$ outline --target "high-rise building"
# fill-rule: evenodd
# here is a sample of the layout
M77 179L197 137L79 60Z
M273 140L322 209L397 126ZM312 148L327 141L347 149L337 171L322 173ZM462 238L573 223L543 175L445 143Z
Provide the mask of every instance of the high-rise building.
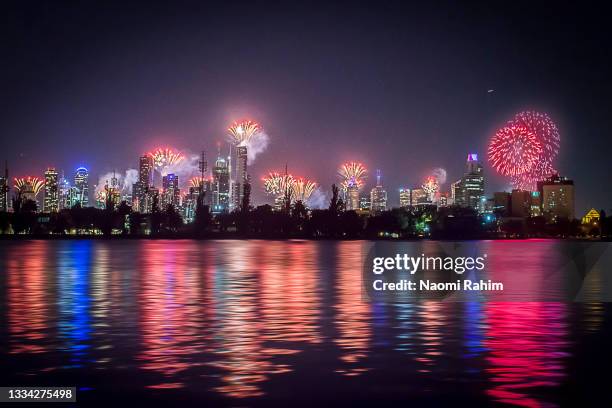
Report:
M371 207L371 203L369 198L367 195L360 198L359 209L362 211L369 211Z
M345 191L345 206L346 210L358 210L360 207L360 200L359 187L356 185L349 185Z
M411 206L411 190L407 188L400 188L399 193L399 204L401 208L406 208L410 206Z
M138 181L143 184L141 185L149 186L152 184L153 168L154 170L153 163L153 158L149 155L144 155L139 158L139 177Z
M382 185L381 174L380 170L377 170L377 185L371 191L370 195L371 207L371 211L375 212L380 211L385 211L387 207L387 193L384 189Z
M233 199L233 204L234 208L239 208L242 204L244 193L244 185L248 182L247 165L247 146L236 146L236 179L234 180L232 193Z
M132 185L132 204L135 209L142 213L150 213L152 206L152 195L148 193L152 185L152 179L154 168L153 158L149 155L144 155L139 158L139 168L138 181Z
M212 212L216 214L229 211L230 181L230 176L228 164L228 161L219 155L213 168L212 203Z
M4 175L0 175L0 211L7 212L9 207L9 200L8 196L9 192L9 182L8 165L5 161Z
M48 168L44 174L45 178L44 192L43 205L43 212L47 213L59 211L59 186L58 173L55 168Z
M88 170L84 167L80 167L75 171L74 181L74 185L77 189L79 193L79 202L82 207L89 207L89 192L88 179L89 175Z
M460 180L451 185L451 189L454 204L464 207L469 207L483 213L483 206L486 200L483 200L484 196L484 181L483 168L479 161L476 153L471 153L467 155L466 168L466 172Z
M416 206L422 204L427 204L428 202L428 194L421 188L416 188L411 190L411 204L412 206Z
M575 216L574 203L574 181L556 174L542 181L538 182L538 190L541 196L542 204L542 212L549 220L554 221L560 218L565 218L573 220Z
M176 175L171 173L162 177L162 205L165 209L168 205L172 205L177 208L180 204L180 190L178 185L179 181L179 177Z
M69 182L64 176L63 170L60 179L59 177L58 187L59 209L61 210L71 208L69 205L68 198L69 191L71 187Z

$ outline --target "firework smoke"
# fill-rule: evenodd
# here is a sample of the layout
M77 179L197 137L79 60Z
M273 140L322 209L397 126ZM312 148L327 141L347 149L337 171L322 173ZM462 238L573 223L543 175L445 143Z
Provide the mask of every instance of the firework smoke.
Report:
M435 168L432 172L432 176L436 179L438 184L441 185L445 184L447 180L447 171L443 168L437 167L439 168Z
M317 187L312 193L309 198L306 202L306 207L313 209L322 209L327 208L329 198L321 189Z

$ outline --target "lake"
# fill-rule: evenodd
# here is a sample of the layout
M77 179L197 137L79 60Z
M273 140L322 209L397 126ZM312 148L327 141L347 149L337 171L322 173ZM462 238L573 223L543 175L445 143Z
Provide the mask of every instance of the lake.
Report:
M123 399L142 402L179 400L185 405L265 406L275 404L305 405L339 403L397 405L399 401L407 405L511 405L527 407L595 404L608 396L609 366L612 361L612 309L607 302L540 302L490 301L448 302L433 300L400 303L367 301L362 290L362 259L370 244L362 241L291 241L89 240L45 241L0 241L0 357L2 361L2 386L31 385L77 386L77 401L106 403ZM495 262L497 274L521 272L528 281L541 281L557 263L537 261L555 256L559 241L494 241L474 243L492 254L514 258L516 262ZM418 252L431 242L402 243ZM516 267L519 260L529 260L533 268Z

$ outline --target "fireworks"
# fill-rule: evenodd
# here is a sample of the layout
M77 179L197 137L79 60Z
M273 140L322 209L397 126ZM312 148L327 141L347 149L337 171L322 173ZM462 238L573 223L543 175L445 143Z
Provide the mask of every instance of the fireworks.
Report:
M263 178L264 184L264 188L266 192L271 195L284 196L287 191L291 191L295 182L295 180L293 176L289 174L281 174L277 172L270 172L268 176Z
M338 171L339 175L342 179L341 185L344 190L348 189L350 187L356 187L359 189L361 189L365 183L365 180L367 176L367 171L365 167L360 163L354 162L349 162L342 165Z
M557 127L550 117L546 114L532 111L525 111L517 114L514 119L508 124L525 127L535 134L536 137L542 146L543 150L541 154L541 159L550 164L559 152L560 140L559 132Z
M160 148L148 154L153 158L154 166L160 171L164 168L168 166L180 163L185 158L180 152L167 148Z
M16 190L22 193L30 192L30 191L34 193L35 198L42 189L43 189L44 185L44 181L37 177L25 177L21 178L14 178L14 186Z
M279 197L283 197L288 193L289 193L293 202L301 201L305 204L307 202L316 188L316 183L308 179L295 177L290 174L281 174L277 172L271 172L268 176L263 178L265 193Z
M489 145L489 159L495 169L501 174L509 177L514 188L533 191L537 187L537 182L546 178L556 172L553 162L559 151L560 143L560 136L557 126L547 114L533 111L525 111L519 113L508 123L507 127L500 129L492 139Z
M248 120L236 122L227 129L232 139L233 143L237 146L246 146L250 144L253 137L261 131L260 127L258 123Z
M494 168L501 174L507 176L518 176L530 172L539 159L542 149L540 142L536 138L535 134L526 128L521 126L512 125L498 130L494 137L491 139L488 150L488 158Z
M312 194L316 188L316 183L310 180L301 178L295 180L292 187L292 195L296 201L302 201L303 203L307 202Z
M206 182L207 180L206 178L199 176L195 176L197 177L192 177L189 182L190 187L197 188L198 188Z
M437 178L434 176L429 176L422 185L422 189L431 197L432 196L439 190L439 186Z

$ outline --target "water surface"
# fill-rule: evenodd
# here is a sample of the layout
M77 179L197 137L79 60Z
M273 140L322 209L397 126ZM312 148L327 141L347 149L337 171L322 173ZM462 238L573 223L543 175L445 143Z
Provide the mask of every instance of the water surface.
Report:
M361 284L361 263L367 242L260 241L83 241L0 241L0 357L2 361L2 385L54 385L77 386L79 401L106 403L119 395L138 401L165 401L178 398L185 404L254 405L284 404L292 398L295 405L351 401L363 404L449 404L539 406L588 405L607 397L612 341L610 307L601 303L523 302L456 302L376 303L363 300ZM534 243L493 241L484 244L490 254L503 253L519 258L532 266L524 279L538 281L555 262L537 262L552 255L546 248L558 245L555 241ZM516 273L516 264L497 265L497 273ZM408 243L418 251L426 243Z

